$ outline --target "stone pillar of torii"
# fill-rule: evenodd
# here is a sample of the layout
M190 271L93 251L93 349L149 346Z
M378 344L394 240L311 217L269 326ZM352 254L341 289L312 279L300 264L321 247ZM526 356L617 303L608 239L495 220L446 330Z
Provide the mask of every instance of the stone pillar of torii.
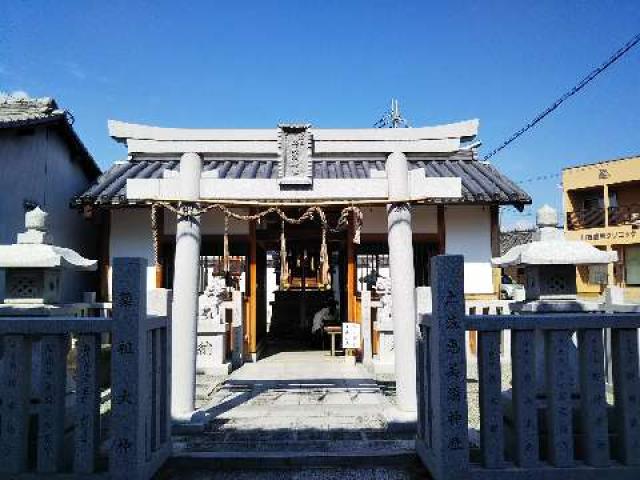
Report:
M394 343L397 404L400 409L412 412L416 410L415 337L416 313L414 291L414 274L409 182L409 173L406 156L396 151L388 156L386 167L389 199L388 210L388 238L392 295L392 314L394 329ZM172 341L172 399L171 412L174 420L189 421L195 410L195 393L197 326L199 260L201 235L199 215L183 215L178 218L176 235ZM202 159L197 153L186 153L181 156L179 176L179 191L181 200L194 202L200 200L200 181L202 170Z
M174 273L172 319L171 415L174 420L190 420L195 408L197 327L198 309L198 290L201 231L199 214L178 216L177 223ZM181 156L179 175L179 189L182 201L196 201L200 199L200 181L202 169L202 159L197 153L186 153Z
M388 240L392 306L391 307L394 335L394 345L397 406L402 410L415 412L417 407L416 388L416 316L415 293L415 273L414 269L411 215L410 205L407 201L410 195L409 188L409 173L406 155L395 151L388 156L386 164L389 204L387 208L388 224Z

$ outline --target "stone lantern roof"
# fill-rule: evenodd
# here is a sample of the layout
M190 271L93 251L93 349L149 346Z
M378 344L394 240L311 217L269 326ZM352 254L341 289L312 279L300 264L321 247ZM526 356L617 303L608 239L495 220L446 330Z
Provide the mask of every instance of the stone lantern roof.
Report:
M73 250L53 245L51 236L47 231L47 213L37 207L25 214L25 223L26 231L17 235L17 243L10 245L0 245L0 268L41 268L86 271L96 271L98 261L85 258Z
M514 247L503 255L492 259L493 266L500 267L534 265L588 265L609 264L618 260L617 252L599 250L588 242L565 239L564 231L557 226L558 220L557 213L550 205L545 205L537 211L537 230L533 235L532 242Z

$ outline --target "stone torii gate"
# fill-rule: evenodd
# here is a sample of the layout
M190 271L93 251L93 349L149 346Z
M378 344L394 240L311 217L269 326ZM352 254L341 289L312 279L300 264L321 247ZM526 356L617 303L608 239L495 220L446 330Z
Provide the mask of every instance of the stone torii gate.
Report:
M394 342L396 387L399 409L415 412L416 406L415 359L415 323L412 319L416 318L414 291L415 277L414 273L409 181L409 174L406 156L398 151L388 155L386 166L389 196L388 215L388 237L392 291L392 314L394 326ZM177 419L189 417L194 410L195 401L196 353L199 263L200 247L200 220L198 215L185 215L178 218L176 236L173 316L176 320L172 334L172 415ZM197 202L200 197L200 180L202 169L202 160L198 154L190 152L182 155L180 163L179 184L180 200L186 202Z
M130 152L181 153L179 172L154 179L128 179L127 198L131 200L162 201L181 205L177 221L173 294L172 365L172 417L178 421L190 421L195 407L196 354L199 262L201 235L200 219L189 206L205 201L231 205L246 202L278 204L284 206L301 206L329 200L334 204L387 205L388 238L392 297L392 315L394 328L396 389L399 409L416 412L415 339L416 317L411 216L410 203L434 198L461 198L461 180L455 177L441 178L427 177L422 169L409 170L405 152L455 151L460 148L460 139L476 135L477 121L435 127L395 130L364 129L360 130L313 130L307 125L280 126L278 131L262 130L189 130L165 129L111 122L110 129L113 137L127 140ZM203 153L222 153L221 147L233 153L278 153L279 178L219 178L216 171L203 171ZM387 152L385 172L377 170L364 178L312 178L312 153L361 154Z

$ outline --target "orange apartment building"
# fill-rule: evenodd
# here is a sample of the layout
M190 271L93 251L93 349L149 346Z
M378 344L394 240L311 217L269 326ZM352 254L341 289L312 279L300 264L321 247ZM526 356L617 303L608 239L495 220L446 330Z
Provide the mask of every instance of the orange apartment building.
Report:
M640 155L590 164L580 165L564 169L562 175L566 216L565 227L566 237L571 240L584 240L599 248L618 252L618 262L606 269L580 267L577 272L577 281L578 293L585 295L600 294L606 285L616 285L624 288L626 301L640 301Z

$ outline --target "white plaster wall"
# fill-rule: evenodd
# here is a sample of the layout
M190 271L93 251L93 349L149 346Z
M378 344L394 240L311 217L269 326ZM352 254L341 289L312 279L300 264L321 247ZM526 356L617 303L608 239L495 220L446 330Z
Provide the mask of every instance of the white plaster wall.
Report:
M216 208L205 213L201 217L201 235L224 235L224 214ZM229 233L232 235L249 235L249 222L234 219L230 217L229 226ZM176 231L176 215L165 209L165 222L164 233L170 235L175 235ZM234 212L243 215L249 214L246 209L235 209Z
M84 219L77 210L69 208L72 197L87 189L92 180L85 172L81 164L70 151L66 142L53 127L41 126L33 129L32 133L27 135L18 135L16 129L8 129L0 132L0 244L10 244L15 242L17 233L24 231L24 201L37 202L48 214L49 230L56 245L73 249L87 258L96 259L97 255L95 226L89 221ZM81 301L83 291L96 290L98 275L94 272L66 272L63 281L63 301Z
M147 272L147 289L155 289L155 270L153 250L153 241L151 229L150 212L148 208L127 208L123 209L112 209L111 214L111 224L109 248L110 256L110 265L114 264L113 259L117 257L139 257L146 258L148 263ZM110 268L109 275L109 292L112 292L112 273Z
M437 233L437 207L430 205L417 205L412 208L412 224L413 232L421 234L433 233ZM363 210L363 224L362 233L367 234L387 234L387 218L386 207L365 207Z
M492 270L490 262L491 258L491 220L489 207L475 206L445 206L445 213L446 235L445 244L446 254L461 254L465 256L464 275L465 294L488 294L493 293Z

